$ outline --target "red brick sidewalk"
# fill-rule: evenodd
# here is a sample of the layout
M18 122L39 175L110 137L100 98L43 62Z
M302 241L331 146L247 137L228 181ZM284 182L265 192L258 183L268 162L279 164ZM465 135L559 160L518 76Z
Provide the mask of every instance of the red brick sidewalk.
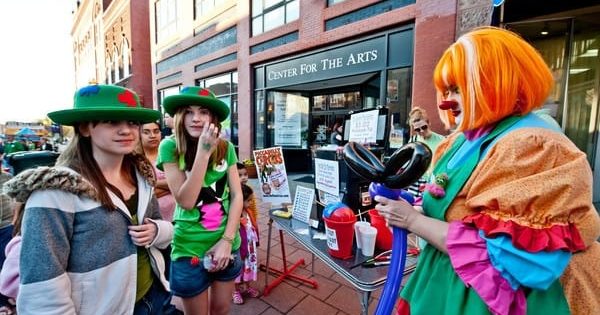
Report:
M270 292L269 296L256 298L245 298L244 305L232 305L231 314L254 314L269 315L273 314L322 315L360 314L361 310L358 293L351 284L338 275L317 258L315 258L314 275L311 276L311 254L300 244L284 234L284 239L288 264L293 263L303 257L307 265L297 268L295 273L302 276L310 277L318 282L318 290L313 288L287 279ZM265 264L268 232L268 212L270 204L262 203L257 197L260 211L259 224L261 241L258 253L260 262ZM271 255L270 264L275 268L280 268L282 264L279 234L273 229L271 245ZM372 293L369 308L369 314L374 312L382 289L380 288ZM259 271L259 279L254 285L263 290L265 282L265 272ZM271 274L269 282L275 278ZM292 192L296 187L291 187ZM251 185L254 189L257 185Z

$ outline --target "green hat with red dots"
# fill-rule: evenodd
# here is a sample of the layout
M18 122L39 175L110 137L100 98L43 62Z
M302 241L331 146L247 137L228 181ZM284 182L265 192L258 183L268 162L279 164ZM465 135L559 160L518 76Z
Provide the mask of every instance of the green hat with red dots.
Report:
M189 86L182 89L179 94L166 97L163 101L163 105L164 109L169 115L174 116L178 108L184 106L200 106L209 110L217 117L220 122L224 121L230 115L230 109L224 102L215 97L215 96L210 90L196 86Z
M48 117L55 122L64 125L73 125L80 122L95 121L106 121L104 120L118 121L125 120L146 123L158 120L160 117L160 112L150 109L142 107L136 93L131 90L119 86L111 85L89 85L76 91L74 97L74 104L72 109L61 110L48 113Z

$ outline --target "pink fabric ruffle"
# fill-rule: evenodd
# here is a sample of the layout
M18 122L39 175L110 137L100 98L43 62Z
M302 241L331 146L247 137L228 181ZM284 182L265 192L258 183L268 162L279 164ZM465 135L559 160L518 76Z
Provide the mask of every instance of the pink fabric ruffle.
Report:
M6 259L0 273L0 293L11 298L16 299L18 294L20 278L19 263L21 248L21 244L22 236L15 236L10 240L5 249Z
M459 221L450 222L447 238L447 243L448 253L453 267L458 275L467 287L472 287L486 304L492 314L501 314L522 315L526 315L526 299L524 293L521 288L514 292L507 280L503 278L499 271L494 268L489 259L485 240L478 235L478 230Z

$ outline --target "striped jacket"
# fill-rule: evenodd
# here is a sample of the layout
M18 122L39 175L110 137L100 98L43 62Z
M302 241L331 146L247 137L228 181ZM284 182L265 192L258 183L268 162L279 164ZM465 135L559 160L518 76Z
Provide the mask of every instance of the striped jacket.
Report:
M137 250L128 233L128 226L132 224L130 214L122 200L109 191L112 201L120 209L109 212L96 199L96 188L71 169L62 167L41 168L25 171L5 185L5 190L19 201L26 201L22 230L23 241L20 262L20 288L17 301L19 315L112 314L132 314L135 304L137 272ZM139 199L137 213L140 222L149 217L158 227L156 238L148 247L153 271L168 290L168 283L164 276L165 262L158 249L168 246L172 238L173 228L171 223L161 220L158 204L153 192L153 177L152 168L138 165L137 176Z

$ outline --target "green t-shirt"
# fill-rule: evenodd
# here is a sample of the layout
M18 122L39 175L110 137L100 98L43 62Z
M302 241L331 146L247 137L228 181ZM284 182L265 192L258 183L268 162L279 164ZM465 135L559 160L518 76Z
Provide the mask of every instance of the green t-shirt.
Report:
M194 256L203 257L206 251L219 241L224 232L228 217L230 203L229 194L229 188L226 184L224 191L221 197L223 206L224 214L221 210L213 209L209 210L201 214L197 207L187 210L176 204L173 218L174 224L174 234L172 244L172 249L171 258L175 260L181 257L192 257ZM216 165L209 165L208 169L205 175L203 187L208 187L214 184L224 176L227 176L227 170L231 167L235 167L238 160L233 145L228 141L228 147L225 159ZM159 148L159 153L157 159L157 167L162 170L165 163L177 163L180 170L185 170L185 163L183 157L179 157L176 151L176 143L174 137L168 137L161 141ZM231 251L237 250L240 245L240 241L239 232L236 233Z
M432 154L434 153L437 147L445 137L441 135L434 132L431 132L431 136L427 139L422 138L421 136L417 136L416 140L425 144L431 149ZM424 178L428 179L428 178L431 173L433 169L433 162L429 167L426 173L425 175L424 173Z

